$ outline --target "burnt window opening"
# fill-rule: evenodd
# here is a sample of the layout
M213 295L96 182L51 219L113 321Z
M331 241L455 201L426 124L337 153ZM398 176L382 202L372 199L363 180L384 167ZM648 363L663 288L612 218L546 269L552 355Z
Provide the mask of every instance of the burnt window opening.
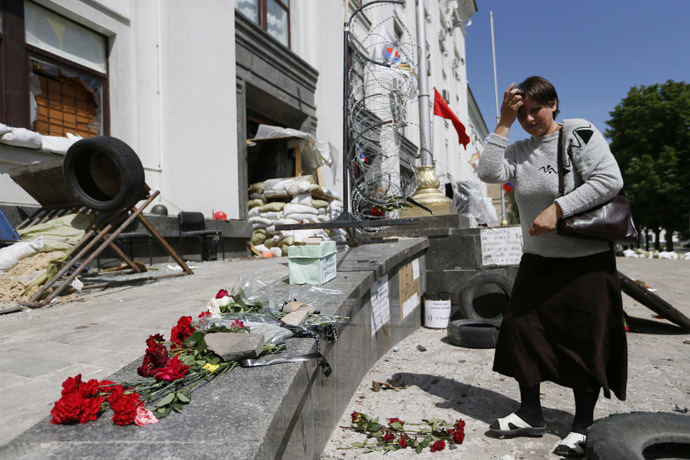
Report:
M31 1L0 1L0 89L2 93L0 100L0 122L15 127L28 128L45 135L64 136L69 133L87 137L109 133L107 37Z
M247 137L248 141L247 148L247 171L248 185L274 178L294 177L298 172L296 162L296 150L288 146L290 139L266 139L258 141L252 141L256 136L260 124L275 126L283 126L282 124L259 113L247 110Z
M62 67L30 58L31 129L43 135L60 136L66 136L69 132L83 137L89 137L103 134L102 113L102 92L103 82L99 79L87 76Z

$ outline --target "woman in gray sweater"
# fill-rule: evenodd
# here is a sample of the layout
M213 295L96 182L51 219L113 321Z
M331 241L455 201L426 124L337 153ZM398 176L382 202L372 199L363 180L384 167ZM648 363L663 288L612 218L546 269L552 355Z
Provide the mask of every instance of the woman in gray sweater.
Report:
M506 436L541 436L546 429L540 401L540 381L550 381L573 389L576 411L571 432L553 452L567 457L583 457L587 428L592 424L594 408L601 389L608 399L612 390L620 400L626 399L627 351L620 288L613 249L605 242L557 235L555 228L559 218L572 216L611 199L623 186L620 171L604 137L591 123L581 119L564 120L561 125L554 120L559 111L559 102L555 87L544 78L533 76L518 85L513 84L505 91L499 122L480 157L478 172L481 180L492 183L513 182L523 235L523 254L507 311L502 322L494 360L493 370L518 380L522 404L517 411L494 422L489 428L493 433ZM559 139L563 142L565 157L564 164L565 194L559 198L557 152ZM508 145L509 132L516 118L531 138Z

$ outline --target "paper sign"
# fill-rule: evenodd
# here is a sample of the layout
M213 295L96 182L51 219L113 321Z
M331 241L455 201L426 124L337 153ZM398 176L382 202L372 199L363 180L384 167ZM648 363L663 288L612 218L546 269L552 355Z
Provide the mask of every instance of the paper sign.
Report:
M412 262L413 276L414 281L420 277L420 270L419 259L416 259Z
M384 275L375 282L371 289L371 299L372 331L372 336L386 324L390 322L390 307L388 281L388 276Z
M482 254L482 262L483 266L498 265L518 265L522 255L522 245L523 243L521 226L511 226L509 227L483 228L480 230Z
M412 297L411 297L404 302L401 307L401 314L402 320L413 311L420 305L420 300L419 296L417 292L415 292Z

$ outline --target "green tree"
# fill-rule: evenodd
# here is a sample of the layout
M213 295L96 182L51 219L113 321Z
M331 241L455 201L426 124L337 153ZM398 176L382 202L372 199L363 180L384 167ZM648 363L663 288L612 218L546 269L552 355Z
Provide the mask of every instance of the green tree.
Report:
M656 248L659 249L659 234L662 229L666 230L666 250L674 249L671 237L674 231L688 231L690 204L690 85L683 82L675 82L670 80L665 83L631 88L625 98L610 113L612 118L606 123L611 127L604 132L610 140L610 147L620 166L625 183L626 194L632 201L634 218L638 226L656 234Z

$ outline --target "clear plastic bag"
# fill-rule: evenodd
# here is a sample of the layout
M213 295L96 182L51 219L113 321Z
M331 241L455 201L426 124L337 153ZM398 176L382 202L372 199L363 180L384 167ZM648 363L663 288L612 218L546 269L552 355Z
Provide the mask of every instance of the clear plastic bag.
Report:
M479 223L483 223L491 227L497 225L498 221L498 217L495 209L482 194L479 184L467 181L450 182L453 190L453 203L460 215L469 215L475 218Z
M269 276L262 277L260 273L254 272L241 273L230 293L238 302L244 302L248 304L261 304L265 308L275 311L279 310L281 306L281 300L275 294L277 286L281 283L280 279L267 282L263 280L273 278Z

